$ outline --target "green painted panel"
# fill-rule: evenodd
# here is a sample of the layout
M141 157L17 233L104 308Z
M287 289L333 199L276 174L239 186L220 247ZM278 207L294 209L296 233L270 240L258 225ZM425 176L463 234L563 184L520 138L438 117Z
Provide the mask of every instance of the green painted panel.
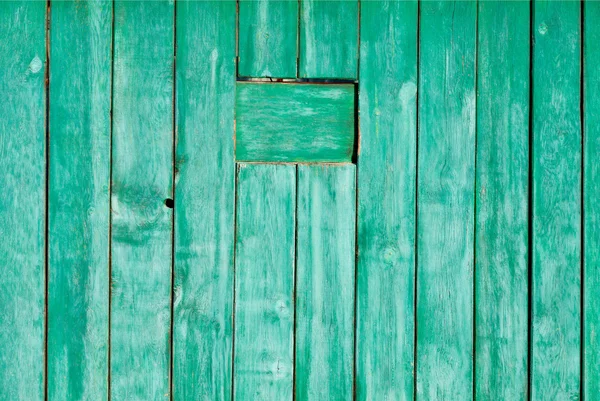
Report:
M326 78L353 79L357 78L358 53L359 13L358 0L300 0L300 6L299 77L304 78Z
M135 1L119 0L114 3L115 20L114 68L112 193L111 362L111 400L144 400L163 400L170 394L170 342L172 239L172 210L165 205L165 199L172 197L173 165L173 30L174 4L169 1Z
M233 159L235 60L235 39L236 3L231 1L191 1L177 3L177 117L175 224L175 289L173 347L173 396L175 401L198 400L226 401L231 399L232 321L235 169Z
M414 400L414 330L415 230L417 86L417 1L390 1L366 1L361 4L361 30L359 102L360 112L360 151L358 159L358 235L356 399L360 401L373 400Z
M45 305L45 276L46 124L45 116L46 104L45 76L46 58L46 3L25 1L0 2L0 92L3 96L0 119L0 187L4 195L0 197L0 264L1 268L0 291L0 399L15 401L44 401L45 375L44 371L45 333L44 323Z
M295 257L296 167L291 165L251 165L241 164L238 171L235 301L234 395L235 401L291 401L293 397L293 341L294 301L293 297Z
M239 75L245 77L262 77L295 78L297 74L298 8L298 0L239 0Z
M282 162L351 162L354 148L355 124L354 85L349 84L337 85L239 82L236 87L236 160L241 161Z
M475 282L476 298L476 399L481 400L525 400L527 396L528 377L527 366L528 340L528 185L529 163L529 65L530 54L529 2L523 1L479 2L477 77L478 81L477 126L476 224L476 277Z
M297 245L296 330L295 401L352 400L353 396L355 252L356 166L351 164L342 165L298 166Z
M600 401L600 339L598 335L600 331L600 229L600 205L598 201L600 197L600 144L600 100L597 96L600 92L600 71L598 67L600 60L600 2L593 2L589 1L584 3L583 13L585 22L583 35L584 57L583 63L584 69L584 142L583 156L584 166L584 213L585 218L584 229L584 269L584 312L584 336L585 340L584 349L583 394L581 398L590 401Z
M52 2L51 8L50 53L51 60L49 109L50 115L49 212L48 369L48 400L95 400L108 398L109 214L111 71L112 3L104 1L74 2Z
M418 204L417 331L417 398L425 400L471 400L473 396L473 307L475 148L475 64L477 4L470 1L431 1L421 3L419 90Z
M580 396L580 324L581 222L581 178L580 51L580 3L568 1L536 1L534 5L533 25L534 43L533 52L532 161L533 202L532 229L532 282L531 397L533 401L554 399L577 400Z

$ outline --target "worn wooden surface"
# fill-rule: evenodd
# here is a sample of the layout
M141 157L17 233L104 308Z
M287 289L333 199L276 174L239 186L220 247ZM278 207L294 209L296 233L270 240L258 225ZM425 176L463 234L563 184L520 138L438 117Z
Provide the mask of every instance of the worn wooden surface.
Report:
M46 55L45 43L46 7L45 2L12 1L0 3L0 90L4 97L0 111L0 187L3 193L0 197L0 311L0 399L26 401L44 401L45 371L45 255L46 183L46 91L45 87Z
M266 162L351 162L354 150L355 132L355 94L354 85L348 84L337 85L276 83L272 84L240 82L236 86L236 160L241 161Z
M111 2L57 2L51 10L50 57L53 68L50 75L49 130L52 139L49 144L49 194L48 330L48 400L95 400L108 398L108 351L109 224L111 68L112 6Z
M174 401L197 400L231 400L232 305L233 291L234 201L233 127L235 63L235 2L202 1L177 3L177 127L175 217L175 242L173 362L173 397ZM202 103L202 98L212 99Z
M391 1L365 2L361 3L361 31L359 99L360 121L360 152L358 160L358 224L356 394L356 400L412 400L414 383L414 330L415 230L417 86L417 1Z
M111 347L110 397L112 401L125 400L163 400L170 392L170 357L172 237L172 210L165 205L165 198L172 198L173 164L173 31L174 4L168 1L134 2L123 0L114 3L114 74L112 170L112 208Z
M523 400L527 398L528 302L528 205L529 145L529 61L530 57L529 34L529 3L516 2L483 2L479 3L478 30L477 94L476 227L475 303L476 309L475 368L476 400Z
M338 166L331 165L317 166L299 165L297 183L298 199L297 210L296 315L295 400L302 401L337 400L353 400L354 330L355 230L356 181L356 166L352 164Z
M564 399L578 399L580 395L580 378L581 228L581 163L580 64L580 3L566 1L535 1L533 18L534 42L533 53L532 142L532 257L531 386L531 400Z

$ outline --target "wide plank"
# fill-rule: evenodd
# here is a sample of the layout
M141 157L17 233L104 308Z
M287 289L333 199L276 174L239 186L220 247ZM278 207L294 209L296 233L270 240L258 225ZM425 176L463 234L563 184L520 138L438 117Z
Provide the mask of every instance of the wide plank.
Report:
M296 167L292 165L239 164L237 179L235 289L234 397L235 401L293 401L293 383L294 301L293 296L294 284L295 252Z
M296 296L296 308L295 401L353 400L355 265L356 166L351 164L339 165L298 165L298 174Z
M235 38L236 4L231 1L190 1L177 4L177 59L176 66L177 124L175 218L175 286L173 348L173 401L197 400L227 401L231 399L232 321L235 169L233 159L233 130L235 66Z
M45 371L45 298L46 165L46 89L45 85L46 53L46 2L2 1L0 6L0 92L3 96L0 119L0 184L3 194L0 198L0 263L1 268L0 291L0 399L15 401L44 401Z
M170 394L170 352L172 252L172 210L166 204L165 200L172 197L173 170L173 65L174 39L173 30L174 4L170 1L137 1L117 0L114 4L114 58L112 176L112 209L111 346L110 396L112 401L155 400L163 399Z
M477 4L470 1L430 1L421 3L419 89L419 111L417 247L417 379L417 400L471 400L473 396L473 304L475 151L475 65Z
M358 225L357 296L356 399L360 401L375 400L396 400L409 401L414 399L414 344L415 257L417 98L417 61L418 1L390 1L366 1L361 4L360 80L359 84L360 138L358 161Z

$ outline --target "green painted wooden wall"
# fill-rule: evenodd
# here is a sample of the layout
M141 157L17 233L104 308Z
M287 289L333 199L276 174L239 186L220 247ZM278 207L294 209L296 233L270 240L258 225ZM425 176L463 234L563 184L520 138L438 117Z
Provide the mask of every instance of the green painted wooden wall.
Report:
M132 0L13 0L0 3L0 189L0 400L23 401L160 400L271 401L600 400L600 2L591 0L447 0ZM310 100L318 91L334 94L336 86L346 88L346 99L326 113ZM274 131L262 156L242 157L263 126ZM312 150L323 137L313 126L324 120L331 149L342 149L329 160ZM275 87L288 84L290 96L310 119L295 118ZM265 89L262 106L251 97L235 98L254 85ZM239 139L236 144L236 121L243 117Z

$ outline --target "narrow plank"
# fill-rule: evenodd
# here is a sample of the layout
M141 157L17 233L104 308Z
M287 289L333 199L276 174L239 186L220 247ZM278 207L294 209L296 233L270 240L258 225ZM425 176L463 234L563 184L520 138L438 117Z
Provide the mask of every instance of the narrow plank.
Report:
M533 176L532 289L531 400L567 399L580 399L580 345L581 197L580 56L580 3L567 1L535 1L534 5L533 25L534 33L533 66L533 118L532 122L533 148L532 172Z
M45 77L46 53L46 2L11 1L0 3L0 91L3 95L3 105L0 111L0 184L4 195L0 199L0 264L2 268L0 291L0 399L20 401L40 401L44 399L44 347L45 271L46 159L45 120L46 100Z
M233 157L236 3L231 1L190 1L177 4L177 117L175 224L175 274L173 396L174 401L197 400L223 401L231 399L232 322L235 171Z
M297 246L296 331L295 385L297 401L352 400L353 396L355 260L356 167L353 163L339 166L331 165L298 165Z
M236 258L235 348L234 353L234 400L239 401L251 401L292 400L293 376L293 332L294 302L293 298L295 249L296 168L290 165L252 165L240 164L238 172Z
M375 400L414 400L414 329L415 232L417 85L417 1L389 1L366 1L361 3L361 30L359 99L360 117L360 153L358 159L358 222L356 399L360 401Z
M600 400L600 378L598 374L600 370L600 339L597 335L600 331L600 258L600 206L597 201L600 197L600 165L597 161L600 157L600 100L597 95L600 91L600 72L597 66L600 60L600 2L584 2L583 16L584 20L584 35L583 39L584 53L584 132L584 147L583 151L584 169L584 258L585 263L584 268L584 314L584 362L582 398L589 401L595 401Z
M299 77L304 78L326 78L353 79L357 78L358 54L358 41L359 21L358 0L342 0L338 1L320 0L301 0L300 4L301 10L300 18L299 61Z
M428 400L472 400L473 394L473 302L475 151L475 86L476 2L455 1L437 2L421 2L419 91L418 208L417 349L417 398Z
M478 86L477 125L476 218L476 352L476 399L481 400L523 400L527 398L528 375L527 370L528 336L528 185L529 163L529 115L530 5L527 1L502 2L479 2L478 17L478 52L477 74Z
M170 343L172 232L172 210L165 205L165 199L172 196L173 152L173 18L174 6L171 1L137 1L117 0L115 4L114 49L112 207L111 389L111 400L159 400L170 394Z
M355 131L355 92L354 85L327 85L315 84L261 83L239 82L236 86L236 160L241 161L284 162L350 162L354 151Z
M239 0L239 59L238 74L243 77L262 77L295 78L297 73L298 8L298 0Z

